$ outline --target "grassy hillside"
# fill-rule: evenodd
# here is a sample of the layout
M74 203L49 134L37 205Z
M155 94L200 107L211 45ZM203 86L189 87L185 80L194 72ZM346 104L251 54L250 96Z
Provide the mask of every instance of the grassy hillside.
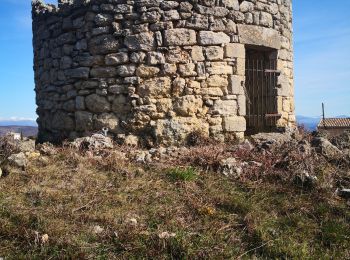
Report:
M179 155L161 156L149 163L136 163L132 148L120 147L114 150L78 150L71 148L57 148L28 154L29 162L24 171L10 167L0 181L0 256L9 259L229 259L248 259L255 257L262 259L350 259L350 219L349 202L337 196L334 190L339 186L349 184L350 177L349 166L344 160L329 160L313 152L308 155L301 153L299 144L294 142L265 150L256 148L252 151L241 149L232 149L232 145L206 145L181 150ZM220 160L228 156L233 156L243 164L243 174L226 176L220 173ZM315 177L313 182L302 174L306 170Z

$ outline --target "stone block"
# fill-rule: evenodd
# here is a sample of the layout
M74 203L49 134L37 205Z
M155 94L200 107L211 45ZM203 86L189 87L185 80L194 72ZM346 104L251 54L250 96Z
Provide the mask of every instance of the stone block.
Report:
M173 85L172 92L172 93L174 96L178 96L182 94L185 88L186 84L186 80L183 78L178 77L174 79L172 85Z
M235 75L231 75L229 78L229 86L228 88L229 94L240 95L241 95L245 94L243 85L245 84L245 77L243 76Z
M93 123L94 125L94 129L99 130L100 130L103 128L108 128L110 132L114 133L118 133L119 127L119 119L112 113L103 113L99 115L94 117Z
M203 48L200 46L193 46L191 52L191 56L193 61L204 61L205 59L204 55L203 54Z
M142 50L146 51L150 51L154 49L155 47L155 43L154 34L151 32L143 32L145 33L141 33L134 35L130 35L125 37L124 42L125 46L129 49L135 51Z
M185 142L188 135L193 132L196 131L200 132L203 136L209 136L209 125L204 121L200 119L193 117L175 117L170 119L161 119L156 121L154 127L154 132L157 139L157 143L167 145L177 145L182 144Z
M246 72L245 74L245 59L239 58L236 59L235 74L242 76L245 76Z
M225 132L242 132L246 131L246 121L244 117L238 116L231 116L227 117L224 117L223 120L223 128Z
M207 73L208 73L211 75L216 74L218 75L233 74L233 67L225 62L211 62L211 66L206 68Z
M171 88L171 82L170 78L166 77L160 77L158 78L153 78L145 80L139 87L138 90L138 94L142 97L146 97L148 96L154 98L159 98L166 97L170 96Z
M180 97L175 100L174 104L174 108L175 112L179 114L181 116L193 116L196 112L202 108L203 104L202 98L197 96L191 95L185 95L187 96Z
M167 63L172 63L170 64L179 63L186 63L190 62L190 56L188 52L183 50L180 48L177 48L169 50L167 54L166 55L166 59Z
M113 36L108 34L106 35L101 35L93 38L89 41L88 46L91 54L95 55L98 54L105 54L118 51L119 45L119 41Z
M130 65L122 65L117 67L116 72L117 70L117 75L121 76L122 77L129 77L134 75L136 70L136 66L132 64Z
M149 52L148 55L148 64L152 65L163 64L165 63L165 58L163 54L159 52Z
M85 99L86 106L89 111L97 113L106 112L110 111L110 104L106 98L102 96L100 96L96 94L92 94L88 96Z
M180 75L184 77L189 77L196 76L197 74L196 70L195 72L195 67L196 67L194 63L189 63L187 64L181 64L178 66Z
M268 27L272 27L273 25L273 20L272 15L266 12L261 12L260 15L260 25Z
M172 75L176 74L177 68L176 64L172 64L166 63L167 64L163 64L162 69L164 74L167 75Z
M160 70L158 67L153 66L149 66L141 65L136 70L136 75L140 77L152 77L158 74Z
M238 11L240 8L239 1L237 0L222 0L223 5L229 9L232 9Z
M128 54L124 52L119 52L121 53L115 53L107 55L106 54L105 60L105 64L108 65L114 65L127 63L129 60Z
M247 25L239 24L238 27L238 33L240 37L240 42L244 44L248 44L252 45L268 47L275 49L280 49L281 45L281 38L278 31L274 30L275 29L268 28L252 25Z
M226 34L222 32L203 31L200 31L199 34L199 43L202 45L216 45L228 43L230 42L230 37Z
M164 34L165 36L165 45L170 46L178 46L193 45L197 43L196 36L196 32L193 30L181 28L176 28L178 29L173 29L165 30Z
M117 69L113 67L95 67L97 68L92 68L90 73L92 77L97 78L108 78L117 76Z
M127 86L129 85L123 85L115 84L117 85L112 85L108 87L108 92L114 94L127 94L128 92L128 88Z
M237 101L235 100L217 100L214 102L214 106L212 108L214 114L217 114L225 116L232 115L237 115Z
M238 115L243 116L247 115L246 114L246 99L245 95L238 95L237 97L238 111Z
M219 60L223 60L223 48L218 46L210 46L205 48L205 56L207 60L213 60L211 61Z
M77 96L75 99L75 108L78 110L85 110L85 98L82 96Z
M79 67L81 68L70 69L65 71L65 75L67 78L78 79L87 79L89 77L90 69L91 68L85 67Z
M246 54L245 53L245 47L243 44L237 43L228 43L227 45L226 43L224 50L225 48L225 58L240 58L245 59Z
M76 128L74 128L78 131L85 131L92 130L93 126L93 114L85 111L78 111L76 112L75 113L75 120Z
M222 96L224 95L222 89L218 87L210 87L208 88L201 88L200 91L201 95L216 96Z
M111 110L116 113L119 117L124 116L131 110L131 107L130 100L129 100L123 95L119 95L115 97L113 101Z
M227 76L213 75L208 78L207 83L208 87L217 87L224 88L228 86L228 81Z

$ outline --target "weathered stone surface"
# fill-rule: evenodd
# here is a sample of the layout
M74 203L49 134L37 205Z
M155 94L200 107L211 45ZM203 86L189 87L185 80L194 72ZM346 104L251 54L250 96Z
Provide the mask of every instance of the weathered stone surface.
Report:
M169 63L188 63L190 60L190 56L188 52L184 51L179 48L175 48L177 49L173 49L169 50L169 51L166 56L166 61Z
M174 105L174 110L181 116L193 116L196 112L202 108L203 104L203 102L201 98L197 96L192 95L188 95L186 96L180 97L175 100Z
M102 35L91 39L89 42L89 51L93 54L105 54L109 52L113 52L117 51L119 46L119 42L114 36L110 35Z
M209 77L207 83L208 87L218 87L222 88L223 87L227 87L228 85L228 81L227 77L225 77L217 75L213 75Z
M199 43L203 45L212 45L228 43L230 42L230 37L226 34L222 32L203 31L202 31L200 32L199 33Z
M196 31L187 29L181 28L178 29L174 29L166 30L165 33L165 44L168 46L177 46L192 45L196 44Z
M317 137L312 140L311 145L316 148L314 149L318 152L331 159L339 158L344 155L343 154L341 150L340 150L330 142L326 139L321 137Z
M261 46L269 47L275 49L280 49L281 45L280 35L279 37L278 31L268 28L261 27L252 25L240 25L242 24L238 25L238 31L240 38L241 43L246 44Z
M232 116L228 117L224 117L223 122L223 129L227 132L242 132L246 131L246 121L244 117Z
M117 94L127 94L128 92L127 85L123 85L118 84L114 85L109 86L108 90L110 93Z
M106 112L110 111L110 104L106 98L102 96L100 96L96 94L92 94L92 95L87 96L85 100L87 109L92 112L98 112L96 113Z
M12 155L8 157L8 161L13 165L17 167L25 167L27 165L28 161L24 153L22 152L21 152L17 154L12 154Z
M205 57L209 60L211 61L220 60L218 61L223 60L223 48L218 46L210 46L205 48Z
M245 59L245 52L246 52L244 44L234 43L229 43L225 45L225 57L228 58L240 58Z
M133 50L141 50L148 51L152 50L155 46L155 41L153 33L149 33L144 32L146 33L142 33L135 35L126 36L124 42L125 45L128 49Z
M192 54L192 59L195 61L204 61L205 59L203 52L203 48L200 46L194 46L192 49L191 56Z
M78 111L75 113L76 129L77 131L81 131L92 130L93 126L93 114L85 111Z
M158 98L165 97L170 95L171 87L171 82L169 78L167 77L161 77L159 78L154 78L146 80L139 86L138 91L139 95L143 97L144 96L149 96L153 98Z
M92 77L97 78L102 78L115 77L117 74L117 69L114 67L99 67L95 68L92 68L90 73Z
M124 77L133 76L135 72L136 68L136 66L132 64L130 65L124 65L118 66L116 71L119 76Z
M148 55L148 64L152 65L163 64L165 63L165 58L163 54L159 52L149 52Z
M141 65L141 66L137 68L136 73L137 76L142 77L149 78L147 77L152 77L159 73L160 69L157 67L151 66L147 66Z
M112 139L101 134L93 134L92 136L80 138L76 139L75 141L71 143L71 145L79 149L81 148L86 149L111 149L114 147Z
M116 53L107 55L105 59L105 64L108 65L113 65L127 63L129 61L128 54L124 52L119 52L121 53Z
M240 95L244 95L245 94L243 86L244 86L245 82L245 78L241 76L235 75L233 75L229 77L229 85L228 90L230 94Z
M212 87L208 88L203 88L201 89L201 93L202 95L217 96L222 96L224 95L222 89L218 87Z
M237 115L237 101L235 100L216 100L212 109L213 109L213 113L223 115L225 116L230 115Z
M154 128L155 134L157 137L157 142L167 145L176 144L180 144L184 142L190 133L196 131L200 132L204 136L209 136L209 125L202 120L198 119L194 117L175 117L177 118L157 120L156 124Z
M229 74L233 74L233 67L224 62L211 62L211 66L209 67L207 67L207 72L211 75L217 74L218 75Z
M187 64L181 64L177 67L180 69L178 69L181 76L186 77L196 76L197 74L197 72L195 70L196 67L194 63L189 63Z
M94 120L94 128L97 129L108 128L109 131L113 133L117 133L118 132L119 120L114 114L110 113L105 113L98 115Z
M50 122L51 122L51 127L58 130L68 130L66 131L74 130L75 126L75 124L71 116L68 114L62 111L58 111L52 115Z
M67 70L65 72L66 77L76 79L87 79L89 77L90 69L91 68L84 67L80 67L82 68L78 68Z

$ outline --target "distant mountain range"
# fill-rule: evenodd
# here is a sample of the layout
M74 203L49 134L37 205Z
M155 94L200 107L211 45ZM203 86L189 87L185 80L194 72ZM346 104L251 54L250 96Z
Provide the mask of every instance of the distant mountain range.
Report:
M0 136L4 136L5 135L9 132L12 132L21 133L26 137L32 136L36 136L38 131L38 128L35 126L0 126Z
M5 120L0 119L0 126L30 126L37 127L37 124L35 120L25 119L3 119Z
M13 118L15 119L0 119L0 136L2 136L9 132L23 133L23 136L36 136L38 131L37 124L35 120L25 119L19 119Z

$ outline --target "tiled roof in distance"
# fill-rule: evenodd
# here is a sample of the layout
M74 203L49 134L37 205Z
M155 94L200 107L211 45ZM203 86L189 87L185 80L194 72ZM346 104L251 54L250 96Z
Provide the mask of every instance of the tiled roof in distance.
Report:
M319 128L327 127L342 128L350 128L350 118L324 118L326 119L321 119L319 124L318 125Z

